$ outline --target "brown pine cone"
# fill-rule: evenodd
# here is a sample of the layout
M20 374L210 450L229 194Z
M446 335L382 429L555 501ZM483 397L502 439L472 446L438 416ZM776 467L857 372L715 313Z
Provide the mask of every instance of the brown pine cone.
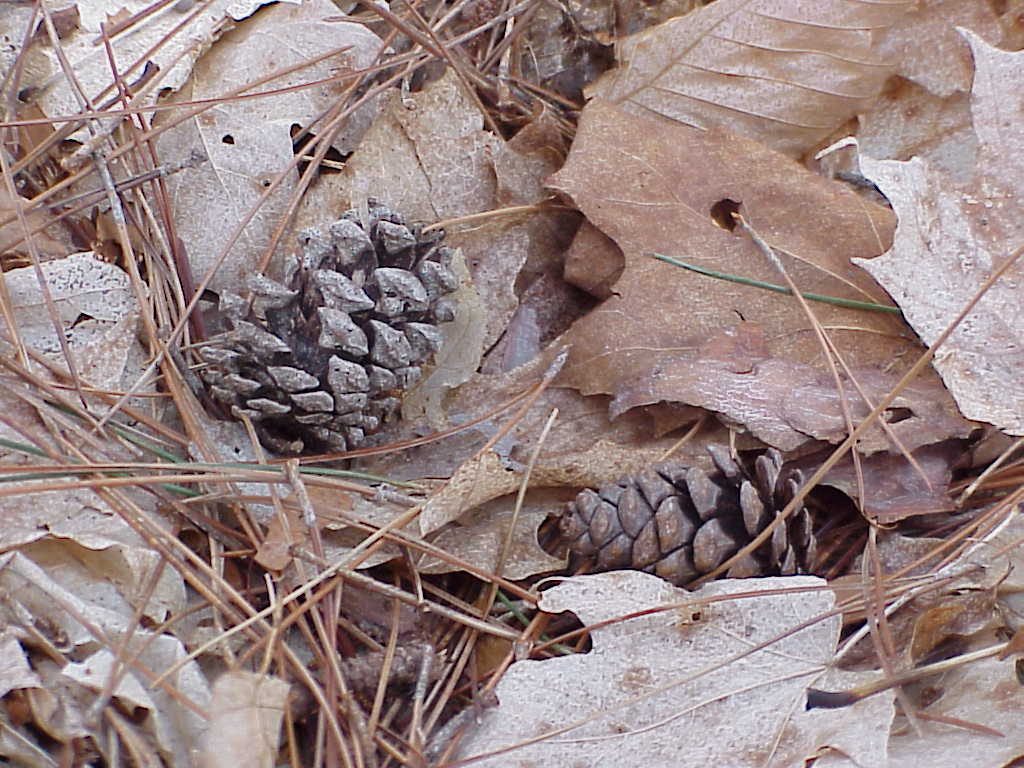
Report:
M592 571L635 569L655 574L679 586L714 570L769 526L804 481L801 472L783 470L782 454L772 449L755 459L752 472L738 465L724 448L709 447L717 471L710 473L678 463L664 463L596 491L585 489L570 503L559 521L559 529L571 552L574 567L587 563ZM736 578L811 572L817 549L810 510L803 506L777 527L767 542L731 566L725 575Z
M237 295L222 293L218 305L230 332L199 351L207 366L200 372L213 397L226 405L234 416L248 415L266 448L285 454L319 451L345 451L357 446L399 410L401 393L413 386L444 341L438 324L453 320L454 308L444 297L457 289L458 281L451 268L452 250L442 244L443 232L424 233L372 198L364 221L358 209L348 211L325 232L312 228L301 233L302 254L286 286L259 274L249 280L252 304Z

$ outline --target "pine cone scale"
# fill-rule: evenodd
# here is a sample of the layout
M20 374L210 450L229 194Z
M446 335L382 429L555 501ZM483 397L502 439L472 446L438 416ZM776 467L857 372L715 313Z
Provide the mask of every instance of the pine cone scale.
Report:
M422 369L441 348L445 336L437 326L454 318L453 306L443 298L457 288L458 280L451 268L452 251L441 243L443 232L423 235L396 214L371 199L365 211L349 210L324 233L314 229L301 233L302 255L286 286L259 274L249 279L252 301L225 292L218 307L230 330L219 342L206 347L199 353L207 365L201 372L214 398L225 403L236 417L246 416L258 424L257 432L268 448L283 453L352 449L396 413L401 403L396 396L422 378Z
M662 464L598 490L585 489L568 505L559 522L560 532L576 562L590 562L594 570L631 568L649 571L679 585L717 569L774 522L776 516L796 492L803 477L796 473L784 472L781 455L772 449L755 461L749 472L737 465L725 451L711 451L717 470L712 473L679 464ZM773 528L770 540L728 567L730 577L808 572L815 557L815 539L809 510L802 508Z

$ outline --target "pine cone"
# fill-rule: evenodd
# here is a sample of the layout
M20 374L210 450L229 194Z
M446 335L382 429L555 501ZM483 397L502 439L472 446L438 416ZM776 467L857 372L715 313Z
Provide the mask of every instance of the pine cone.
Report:
M429 362L444 342L438 323L452 321L455 309L444 297L459 285L450 265L452 250L441 244L443 232L424 233L406 225L403 218L371 198L366 222L354 208L330 225L326 234L315 228L301 233L302 254L286 286L257 273L247 283L253 295L252 304L234 294L222 293L218 306L231 331L217 342L199 351L207 365L201 373L214 398L226 404L234 416L248 415L266 447L285 455L311 451L344 451L356 447L398 411L401 394L420 380L422 364Z
M773 448L755 460L752 473L739 466L723 448L709 447L716 469L712 474L677 463L664 463L596 491L585 489L570 503L559 521L559 529L573 556L574 566L590 562L593 572L630 568L652 573L680 586L714 570L766 528L801 486L803 479L801 472L783 470L781 454ZM816 546L810 510L803 506L775 529L769 541L730 567L726 575L735 578L809 572L815 560Z

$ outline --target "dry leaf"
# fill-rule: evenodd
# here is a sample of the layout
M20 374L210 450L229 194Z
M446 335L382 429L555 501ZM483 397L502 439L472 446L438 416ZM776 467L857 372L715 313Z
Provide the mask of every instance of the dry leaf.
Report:
M292 506L285 506L283 512L274 516L268 524L265 538L260 543L254 558L263 568L280 573L291 563L293 548L307 546L308 530L303 521L301 513Z
M135 332L138 322L138 303L131 289L129 278L120 268L97 259L90 251L43 263L40 267L80 379L88 385L115 390L124 383L126 370L134 372L144 353ZM65 367L64 356L34 267L25 267L8 271L4 276L21 339L61 367ZM0 317L0 334L7 329Z
M26 688L39 688L42 684L38 676L32 669L25 649L21 646L16 631L9 627L5 627L0 633L0 698L6 698L11 691Z
M272 768L275 764L279 746L281 725L290 685L283 680L265 675L238 671L223 674L214 684L210 703L211 721L202 741L198 764L202 768L235 768L242 766L257 768Z
M259 204L260 197L294 157L291 126L308 126L336 103L349 84L341 79L312 88L298 88L266 98L223 102L161 135L157 143L163 162L185 161L197 150L206 155L207 162L197 168L186 168L167 179L178 233L185 242L197 280L206 274L245 217L259 205L211 285L214 290L237 289L255 268L294 191L299 175L293 169L269 198ZM379 51L380 40L362 25L336 21L337 8L327 0L310 0L299 5L276 5L239 25L198 62L188 85L179 92L178 100L215 99L240 86L338 48L349 46L344 52L273 80L266 88L282 89L369 66ZM375 102L370 102L350 118L334 142L340 150L350 152L375 115ZM164 112L163 120L173 118L177 112Z
M972 183L957 186L919 159L906 162L861 160L861 167L891 201L900 220L893 246L883 257L858 262L887 288L925 343L933 343L1003 260L1024 243L1024 226L1018 203L1024 189L1024 142L1016 125L1019 115L1007 105L1024 97L1020 75L1024 54L997 50L970 32L963 32L975 56L976 72L972 95L973 126L980 143L978 171ZM988 292L935 356L934 365L966 417L992 423L1011 434L1024 435L1024 381L1019 374L1024 366L1024 316L1021 312L1023 268L1019 262Z
M25 211L28 202L18 195L12 199L10 191L6 187L0 188L0 221L11 219L10 223L0 224L0 253L6 259L18 254L24 256L30 253L26 240L25 227L17 217L20 208L28 229L32 233L31 240L41 261L64 255L68 250L67 246L60 242L61 231L55 227L47 227L49 215L45 210ZM28 152L32 147L22 147L23 151Z
M890 525L906 517L952 511L956 508L948 490L954 465L965 457L966 449L961 441L946 441L941 443L925 445L911 452L927 479L929 486L916 467L912 466L901 453L877 453L860 461L861 474L865 496L859 507L871 520L882 525ZM859 495L858 478L851 458L848 454L827 473L819 483L839 489L852 499ZM804 468L806 477L821 464L827 454L818 454L802 458L792 465Z
M136 95L133 107L144 107L153 104L165 89L176 90L186 80L196 60L231 23L252 14L266 0L214 0L205 4L182 25L192 7L168 4L138 20L128 29L107 38L120 70L117 74L130 83L138 79L146 65L160 70L160 88ZM122 15L111 19L111 11L115 6L105 0L82 0L76 3L79 15L79 26L73 33L61 37L62 52L70 62L75 79L89 98L99 103L105 101L113 89L110 55L103 44L99 44L101 27L153 9L147 0L118 0L116 7ZM20 85L41 87L40 102L46 114L52 117L75 114L83 108L61 67L47 36L39 35L37 50L41 55ZM84 128L76 136L84 141L90 136ZM120 121L109 121L111 127Z
M621 276L624 268L624 255L616 243L588 221L584 221L576 235L568 252L566 253L564 279L599 299L607 299L613 294L612 287Z
M909 689L909 693L925 717L940 718L939 722L925 723L923 739L902 717L896 721L888 746L888 762L868 765L909 766L928 766L932 768L961 768L965 766L1008 766L1017 763L1024 754L1024 721L1020 716L1024 701L1024 689L1014 675L1013 661L984 658L950 670ZM865 763L839 755L828 755L815 763L816 768L861 768ZM964 651L968 652L994 645L998 640L987 631L979 635ZM976 725L987 730L980 732L969 727L943 724L943 720Z
M613 289L615 295L574 325L562 340L571 346L571 357L558 381L589 393L615 394L668 366L706 337L743 319L764 326L769 357L810 366L827 375L820 347L794 298L706 277L649 258L654 251L727 273L778 283L781 277L750 240L716 226L711 208L724 199L741 202L748 218L777 250L799 288L825 295L887 303L880 288L859 276L850 258L883 251L891 221L889 212L863 200L844 186L807 173L787 159L739 137L707 133L629 115L606 104L594 101L584 111L578 136L566 167L552 178L551 184L571 195L590 221L615 240L626 254L626 269ZM815 303L812 308L852 368L907 368L919 350L896 316ZM663 398L685 402L685 398L662 393Z
M119 268L98 259L90 251L70 255L62 259L42 264L41 270L59 318L68 326L81 317L113 323L136 311L136 304L127 274ZM9 291L20 334L26 342L41 349L58 349L54 331L35 269L30 266L10 271L3 276Z
M769 356L763 330L748 322L712 335L706 340L695 339L642 376L624 380L609 409L613 417L635 407L668 400L683 402L713 411L726 422L741 425L757 439L789 452L812 440L840 443L848 434L841 404L844 400L854 425L862 421L897 381L899 376L872 369L854 369L852 373L872 404L870 408L849 380L844 381L844 390L840 394L832 377L807 365ZM924 379L907 386L881 416L908 451L952 437L967 437L975 427L960 416L946 390L935 379ZM865 454L898 449L876 424L859 438L856 449Z
M804 711L805 690L808 685L821 685L839 634L839 617L825 617L833 602L827 591L771 595L772 590L823 585L823 581L808 577L718 581L690 594L647 574L624 571L569 579L543 593L541 608L548 612L574 611L585 624L611 621L591 632L594 648L589 654L514 663L495 689L501 706L483 713L476 729L460 748L460 760L511 746L512 750L478 764L492 766L573 765L655 766L686 765L794 766L830 744L848 749L865 765L879 765L884 758L886 736L893 712L889 693L842 711ZM689 624L679 608L627 620L614 618L673 603L765 591L765 595L703 605L699 620ZM512 746L562 728L568 729L524 747ZM794 633L793 628L816 617L820 618ZM845 685L863 677L846 673ZM753 650L761 642L771 642L767 649ZM836 676L826 684L841 684Z
M538 545L537 529L550 516L559 512L567 499L565 492L545 492L534 491L528 496L518 517L513 517L515 500L510 495L485 503L459 518L457 522L441 530L431 539L433 544L455 558L511 580L522 580L538 574L564 569L565 559L551 556ZM422 573L446 573L457 569L457 565L446 559L424 556L417 563L417 570ZM505 543L509 529L514 522L516 526L506 551Z
M37 660L36 671L44 678L46 689L53 693L52 707L68 718L60 727L82 736L95 736L87 730L85 706L96 701L96 692L105 688L113 665L118 664L124 675L114 695L124 696L130 709L139 704L149 712L146 724L167 764L189 765L190 749L206 726L206 721L182 700L204 709L208 706L209 690L196 662L185 663L168 681L168 688L150 689L148 671L167 669L186 655L181 641L168 634L154 635L138 628L134 604L107 602L108 594L91 590L85 598L79 596L84 586L73 579L65 586L60 581L61 573L52 573L19 551L0 556L0 586L8 596L0 610L4 622L14 625L30 621L41 631L35 640L54 643L53 656L59 652L84 655L87 660L55 671ZM127 636L131 641L121 646L126 657L136 659L136 665L121 666L108 649L95 650L98 640L120 645ZM80 623L76 617L87 617L88 623ZM140 587L148 576L139 579ZM67 566L70 557L61 560Z
M902 160L919 157L960 183L968 182L975 172L978 143L971 126L969 98L966 93L958 92L946 98L937 97L923 88L903 79L894 79L886 90L860 119L860 129L857 136L861 151L869 157Z
M878 49L883 59L894 64L895 73L922 86L938 97L945 98L957 91L969 90L974 70L969 47L956 31L956 27L965 27L988 39L999 39L1001 33L995 11L990 4L966 0L920 0L882 34ZM919 114L916 121L926 122L925 116Z
M618 67L606 74L586 92L640 116L654 114L698 128L726 127L788 154L798 157L846 121L878 93L891 70L878 49L878 33L898 21L908 8L908 3L865 3L852 0L722 0L621 41L617 50Z

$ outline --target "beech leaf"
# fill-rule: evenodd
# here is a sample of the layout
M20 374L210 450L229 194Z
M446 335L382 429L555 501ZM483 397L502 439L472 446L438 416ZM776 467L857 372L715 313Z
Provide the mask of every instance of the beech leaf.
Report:
M878 51L879 32L900 19L911 3L866 3L855 0L721 0L625 39L616 50L619 64L586 92L637 114L656 114L687 125L705 128L723 126L756 139L781 152L799 156L847 120L879 92L891 70Z

